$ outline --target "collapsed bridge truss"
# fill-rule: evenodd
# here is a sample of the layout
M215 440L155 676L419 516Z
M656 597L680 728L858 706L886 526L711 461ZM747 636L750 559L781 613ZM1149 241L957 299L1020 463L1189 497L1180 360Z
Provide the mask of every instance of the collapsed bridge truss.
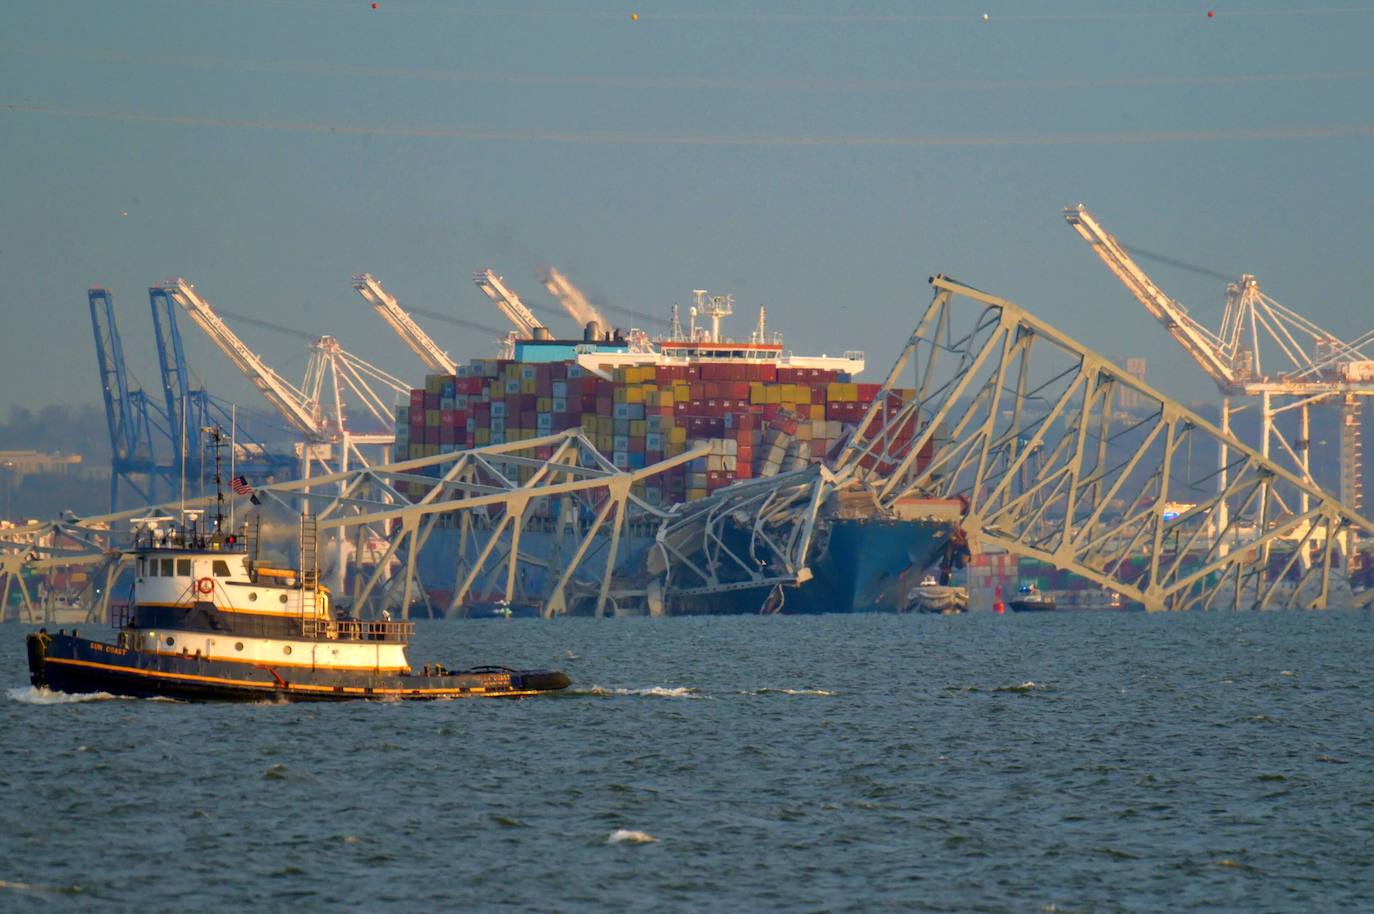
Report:
M886 428L914 420L921 428L916 448L886 472L862 467L885 447L882 439L855 442L842 456L835 472L858 473L885 502L911 493L967 500L964 529L974 550L995 547L1068 570L1156 610L1207 607L1335 606L1369 602L1374 594L1351 595L1345 571L1353 537L1374 533L1374 526L1304 478L1278 465L1012 302L982 292L943 276L935 276L934 296L889 376L888 386L909 366L916 372L916 397L904 405L883 397L870 409L890 412ZM1114 410L1116 390L1124 386L1141 394L1147 408L1125 417ZM931 461L918 469L913 456L927 440L935 446ZM1228 455L1218 469L1215 454Z

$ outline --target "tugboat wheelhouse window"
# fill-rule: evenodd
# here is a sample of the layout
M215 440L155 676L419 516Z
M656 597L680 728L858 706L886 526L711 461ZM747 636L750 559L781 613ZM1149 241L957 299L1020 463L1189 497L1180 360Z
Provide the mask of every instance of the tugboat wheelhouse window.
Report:
M177 576L182 576L187 577L191 576L191 559L176 559L176 572Z
M175 576L174 567L175 559L165 558L161 560L161 576L167 577L171 577Z
M213 572L214 576L228 578L230 575L228 564L225 560L214 560L213 565Z

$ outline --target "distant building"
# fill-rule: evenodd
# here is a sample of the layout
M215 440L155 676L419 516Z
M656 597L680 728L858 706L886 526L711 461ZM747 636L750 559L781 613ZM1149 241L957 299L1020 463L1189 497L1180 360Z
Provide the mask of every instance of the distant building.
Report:
M1144 407L1147 399L1138 391L1123 386L1118 388L1118 408L1124 412L1133 412ZM1142 357L1129 357L1124 360L1124 367L1125 373L1144 383L1146 374L1146 359Z
M38 474L83 475L83 460L80 454L48 454L33 450L0 450L0 468L8 472L16 484L22 481L24 476Z

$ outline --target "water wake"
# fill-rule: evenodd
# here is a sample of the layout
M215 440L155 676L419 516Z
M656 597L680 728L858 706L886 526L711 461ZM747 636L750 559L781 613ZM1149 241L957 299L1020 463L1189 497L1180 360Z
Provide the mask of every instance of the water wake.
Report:
M626 696L649 697L682 698L705 698L700 689L688 687L669 688L665 687L631 688L609 688L593 685L586 689L578 690L568 690L562 694L569 695L576 695L600 697L617 697Z
M44 687L27 686L29 687L7 689L7 694L10 699L20 703L38 705L54 705L80 703L96 701L115 700L120 697L105 692L78 694L56 692Z
M767 695L776 694L794 696L832 697L838 693L821 689L766 688L766 687L740 693L748 695Z

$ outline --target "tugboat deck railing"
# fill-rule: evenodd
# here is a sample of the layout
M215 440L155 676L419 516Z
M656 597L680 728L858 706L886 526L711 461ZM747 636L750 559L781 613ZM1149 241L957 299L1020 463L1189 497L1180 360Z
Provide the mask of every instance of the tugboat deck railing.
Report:
M334 640L406 642L413 634L416 626L413 622L377 620L303 619L302 624L302 636L313 638L326 638Z

